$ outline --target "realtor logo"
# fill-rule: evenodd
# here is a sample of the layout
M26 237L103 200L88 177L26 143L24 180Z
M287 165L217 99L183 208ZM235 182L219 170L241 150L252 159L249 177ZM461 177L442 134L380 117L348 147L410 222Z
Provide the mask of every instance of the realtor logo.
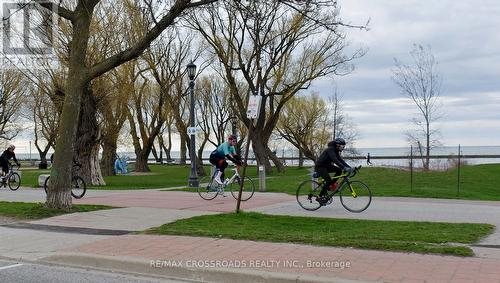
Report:
M12 1L0 0L2 20L1 31L2 39L1 41L0 68L5 69L31 69L46 68L52 65L57 60L53 53L54 33L54 26L57 6L50 2L34 1Z
M7 2L1 1L2 5L2 26L3 44L2 49L4 54L33 55L46 55L52 53L53 35L52 26L53 28L53 19L54 15L52 11L32 2Z

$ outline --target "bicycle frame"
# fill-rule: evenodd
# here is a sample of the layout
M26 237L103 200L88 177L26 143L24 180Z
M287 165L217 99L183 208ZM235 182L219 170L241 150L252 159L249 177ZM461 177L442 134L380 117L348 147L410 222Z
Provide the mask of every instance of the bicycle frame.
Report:
M224 190L228 185L233 183L236 179L240 177L239 173L237 168L232 168L234 169L230 169L235 172L234 173L230 178L225 180L223 184L217 184L218 190L217 188L218 193L224 193ZM213 181L215 177L217 171L214 171L213 175L212 173L211 181Z
M12 175L15 171L14 170L14 166L9 166L9 171L7 172L6 173L4 176L1 176L1 179L6 179L8 180ZM18 168L19 170L19 167Z
M343 172L343 173L337 176L331 176L332 181L337 181L338 183L338 180L342 179L338 185L337 186L338 190L337 188L332 194L330 190L328 193L329 198L333 197L335 195L340 192L340 188L345 184L343 183L347 183L351 192L351 194L355 199L357 196L357 195L355 191L352 187L351 183L349 179L351 174L346 172ZM317 182L321 185L326 181L323 179L322 178L321 182ZM354 175L355 174L351 175L354 176Z

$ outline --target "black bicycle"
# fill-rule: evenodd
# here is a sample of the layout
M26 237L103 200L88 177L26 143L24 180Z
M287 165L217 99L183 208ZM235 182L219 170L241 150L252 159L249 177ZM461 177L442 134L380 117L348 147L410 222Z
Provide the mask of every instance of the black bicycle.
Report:
M343 178L335 189L328 189L326 196L319 196L324 181L315 171L312 177L317 178L319 177L318 181L312 180L307 180L301 183L298 188L296 194L297 201L302 208L312 211L316 210L323 206L330 205L333 201L333 196L338 194L340 198L340 202L344 208L351 212L361 212L367 209L371 203L372 195L370 188L365 183L356 180L352 181L350 178L354 177L362 166L358 166L351 173L345 172L338 176L332 178L335 182Z
M74 198L79 199L83 197L85 195L86 191L86 184L84 180L80 176L74 175L72 176L71 185L71 194ZM49 182L50 178L50 177L51 176L47 177L44 183L44 189L47 194L48 192L48 188L50 184ZM74 164L73 167L80 168L83 166L80 164Z
M13 165L9 163L9 170L5 176L1 176L2 185L5 187L8 185L9 189L13 191L17 190L20 186L21 182L21 178L19 174L13 170ZM17 169L15 170L19 170L20 166L21 165L17 165Z

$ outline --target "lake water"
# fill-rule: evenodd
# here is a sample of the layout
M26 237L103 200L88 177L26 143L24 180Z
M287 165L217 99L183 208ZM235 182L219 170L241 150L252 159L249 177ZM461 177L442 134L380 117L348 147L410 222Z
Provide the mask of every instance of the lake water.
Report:
M360 156L366 156L369 152L371 157L384 156L410 156L410 147L388 147L386 148L356 148ZM449 155L451 159L436 159L430 160L434 167L439 168L448 166L458 154L458 147L453 147L448 146L444 147L437 147L431 151L431 155ZM500 155L500 146L463 146L461 149L461 155ZM371 159L371 163L375 166L390 166L397 167L408 166L409 162L409 158L403 159ZM471 158L464 161L468 164L477 164L500 163L500 158ZM298 157L298 150L284 149L286 150L277 150L276 154L279 158L294 157ZM123 157L125 156L131 159L135 159L135 154L132 152L119 152L118 154ZM347 163L354 165L365 165L367 160L352 160ZM28 160L30 158L29 154L20 153L16 155L18 159ZM298 160L286 160L287 165L292 166L298 164ZM180 153L176 151L172 151L172 159L178 159ZM207 159L212 151L205 151L202 156ZM421 163L416 159L414 154L414 163L416 167L420 167ZM37 153L32 153L32 159L38 159ZM312 161L306 161L306 165L313 165ZM150 159L154 158L151 153ZM250 157L252 155L250 151Z

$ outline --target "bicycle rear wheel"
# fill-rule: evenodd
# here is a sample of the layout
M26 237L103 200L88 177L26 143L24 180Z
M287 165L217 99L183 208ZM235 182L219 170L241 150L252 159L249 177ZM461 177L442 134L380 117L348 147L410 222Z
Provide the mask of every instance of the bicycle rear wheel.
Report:
M48 192L48 189L50 176L48 176L45 180L44 185L44 189L47 195Z
M71 194L74 198L78 199L82 198L85 194L86 190L86 186L85 182L82 178L78 176L74 176L72 179L71 186Z
M252 179L247 176L246 176L244 180L241 198L241 201L246 201L252 197L254 193L255 187L253 182ZM237 180L230 184L229 183L229 188L233 197L237 200L238 199L239 191L241 183L241 179L237 179Z
M10 190L14 191L18 189L21 183L21 179L19 174L14 172L9 176L9 178L7 182L10 189Z
M218 194L218 185L213 179L211 176L205 176L200 179L198 188L197 189L198 193L202 199L207 200L211 200L215 198Z
M321 204L317 200L321 191L321 187L316 181L310 180L306 180L300 184L296 192L296 198L299 205L306 210L314 211L320 208Z
M343 184L339 190L340 199L341 203L347 211L358 213L363 211L367 209L371 202L372 196L371 191L367 185L360 181L350 181Z

